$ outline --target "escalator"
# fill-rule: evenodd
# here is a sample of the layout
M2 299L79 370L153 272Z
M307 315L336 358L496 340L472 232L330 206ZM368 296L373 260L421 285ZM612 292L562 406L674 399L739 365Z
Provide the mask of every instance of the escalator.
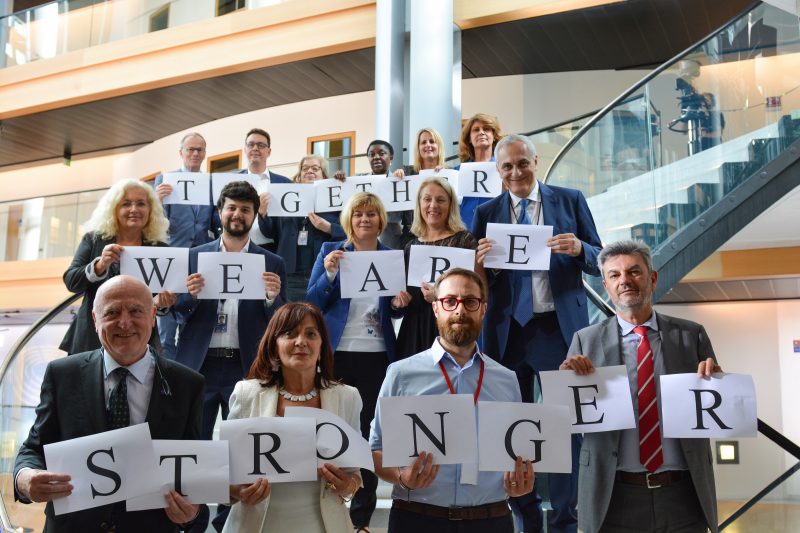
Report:
M652 247L659 276L657 299L739 230L800 184L800 27L797 16L767 4L759 4L689 50L661 66L599 112L528 134L539 150L540 167L547 183L580 189L587 198L603 242L632 237L642 239ZM16 526L41 530L44 504L21 505L14 503L12 476L15 455L32 422L44 368L49 361L64 354L35 340L54 318L74 303L74 296L49 313L16 343L0 367L1 426L0 523L4 531ZM798 447L760 421L758 438L776 443L776 453L787 452L800 461ZM609 314L598 278L586 278L594 322ZM775 481L760 491L751 487L759 499L783 483L800 467L800 463L775 475ZM726 513L726 526L755 504L755 500Z

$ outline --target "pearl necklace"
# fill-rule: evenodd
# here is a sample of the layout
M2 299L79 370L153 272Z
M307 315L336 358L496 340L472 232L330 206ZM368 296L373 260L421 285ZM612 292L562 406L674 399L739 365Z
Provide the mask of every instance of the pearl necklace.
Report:
M294 402L305 402L317 397L318 393L317 389L313 387L310 392L300 395L295 395L288 392L285 388L286 387L282 387L278 390L280 395L287 400Z

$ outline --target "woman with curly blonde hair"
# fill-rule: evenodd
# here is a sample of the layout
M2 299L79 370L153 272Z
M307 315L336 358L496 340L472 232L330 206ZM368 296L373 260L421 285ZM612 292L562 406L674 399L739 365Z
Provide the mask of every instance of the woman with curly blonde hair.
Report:
M108 279L119 274L119 257L125 246L166 246L167 234L169 224L162 207L153 190L148 184L135 180L126 180L114 184L100 200L86 225L86 231L70 265L62 277L68 290L74 293L83 293L83 302L59 347L70 355L99 348L101 344L94 327L91 315L96 292L100 285ZM154 304L159 308L169 308L175 301L175 295L169 291L154 296ZM149 343L160 351L160 344L155 327Z

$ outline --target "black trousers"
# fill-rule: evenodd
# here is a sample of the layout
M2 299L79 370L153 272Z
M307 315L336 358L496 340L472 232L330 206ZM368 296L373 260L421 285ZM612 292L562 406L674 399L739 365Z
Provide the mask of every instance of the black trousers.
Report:
M375 413L377 399L388 365L388 357L386 352L356 352L336 351L334 355L334 376L345 383L358 389L362 400L363 405L360 416L361 431L364 438L369 439L370 426ZM350 516L355 528L368 526L377 502L376 492L379 478L369 470L362 469L361 473L364 486L353 497L350 507Z

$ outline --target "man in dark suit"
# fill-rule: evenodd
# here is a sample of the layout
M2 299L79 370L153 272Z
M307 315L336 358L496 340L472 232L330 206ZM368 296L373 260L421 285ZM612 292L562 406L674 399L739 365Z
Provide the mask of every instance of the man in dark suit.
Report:
M674 531L704 533L708 530L717 532L717 513L713 467L709 439L686 439L662 438L660 410L655 389L661 375L694 372L706 377L722 370L716 363L712 346L704 328L696 323L656 313L652 305L652 297L657 281L657 272L653 270L649 247L641 241L621 241L607 245L597 257L603 274L603 284L616 309L616 316L576 332L569 350L569 357L561 364L561 370L571 369L584 376L598 367L625 364L638 427L627 430L585 434L580 454L579 501L579 528L586 533L628 531Z
M147 422L153 439L196 439L200 434L203 377L184 366L157 356L147 345L155 320L155 309L149 289L140 281L128 276L116 276L103 284L97 291L92 313L103 348L52 361L46 370L41 389L40 403L36 410L37 418L20 450L15 463L15 497L25 503L50 501L69 495L73 489L68 474L46 471L43 447L48 444L104 432L113 427L107 407L111 392L125 379L128 424ZM126 513L124 501L56 516L51 502L46 507L46 532L110 531L125 532L175 532L179 525L189 523L197 516L198 506L189 503L173 490L165 495L167 508Z
M270 235L280 234L279 220L275 217L268 217L266 213L270 198L268 191L268 183L293 183L290 179L285 176L272 172L267 167L268 158L271 154L271 138L268 132L259 128L253 128L247 133L245 141L245 154L248 161L248 167L239 173L259 176L259 185L256 189L259 193L260 203L257 222L250 230L250 238L252 242L272 252L276 252L276 242Z
M489 302L484 324L482 347L486 353L517 373L523 400L529 402L533 400L533 383L535 372L556 369L563 360L569 343L575 331L588 325L587 299L582 286L582 274L599 275L596 259L601 243L585 198L579 191L537 183L535 176L538 159L533 145L528 137L508 134L495 147L496 164L506 190L498 197L478 207L473 222L472 233L479 241L477 260L481 266L493 243L486 237L487 223L527 223L553 226L553 237L546 242L552 252L549 271L486 270L489 287ZM573 438L573 474L547 474L552 511L548 519L550 532L572 532L576 531L577 459L580 437ZM526 533L534 533L542 530L540 499L534 494L510 501Z
M176 360L206 376L202 437L211 439L218 410L222 409L223 419L227 418L229 399L235 384L246 376L255 357L259 342L274 311L286 302L286 278L284 262L280 257L252 243L248 236L259 206L259 195L246 180L228 183L222 190L217 205L223 228L221 238L190 250L190 274L187 279L188 294L181 294L174 308L181 318L183 325L179 337ZM226 300L196 299L205 282L197 267L198 253L220 251L258 254L264 257L264 270L262 277L265 287L265 300Z
M176 205L170 204L164 206L165 215L169 221L169 246L174 247L189 248L206 243L218 236L220 222L213 205ZM191 132L182 137L179 152L183 165L175 172L200 172L200 168L206 154L206 141L199 133ZM158 326L163 356L174 360L176 352L176 333L179 325L174 312L167 312L158 317ZM163 182L163 175L159 174L155 179L155 191L161 201L173 191L172 185Z

